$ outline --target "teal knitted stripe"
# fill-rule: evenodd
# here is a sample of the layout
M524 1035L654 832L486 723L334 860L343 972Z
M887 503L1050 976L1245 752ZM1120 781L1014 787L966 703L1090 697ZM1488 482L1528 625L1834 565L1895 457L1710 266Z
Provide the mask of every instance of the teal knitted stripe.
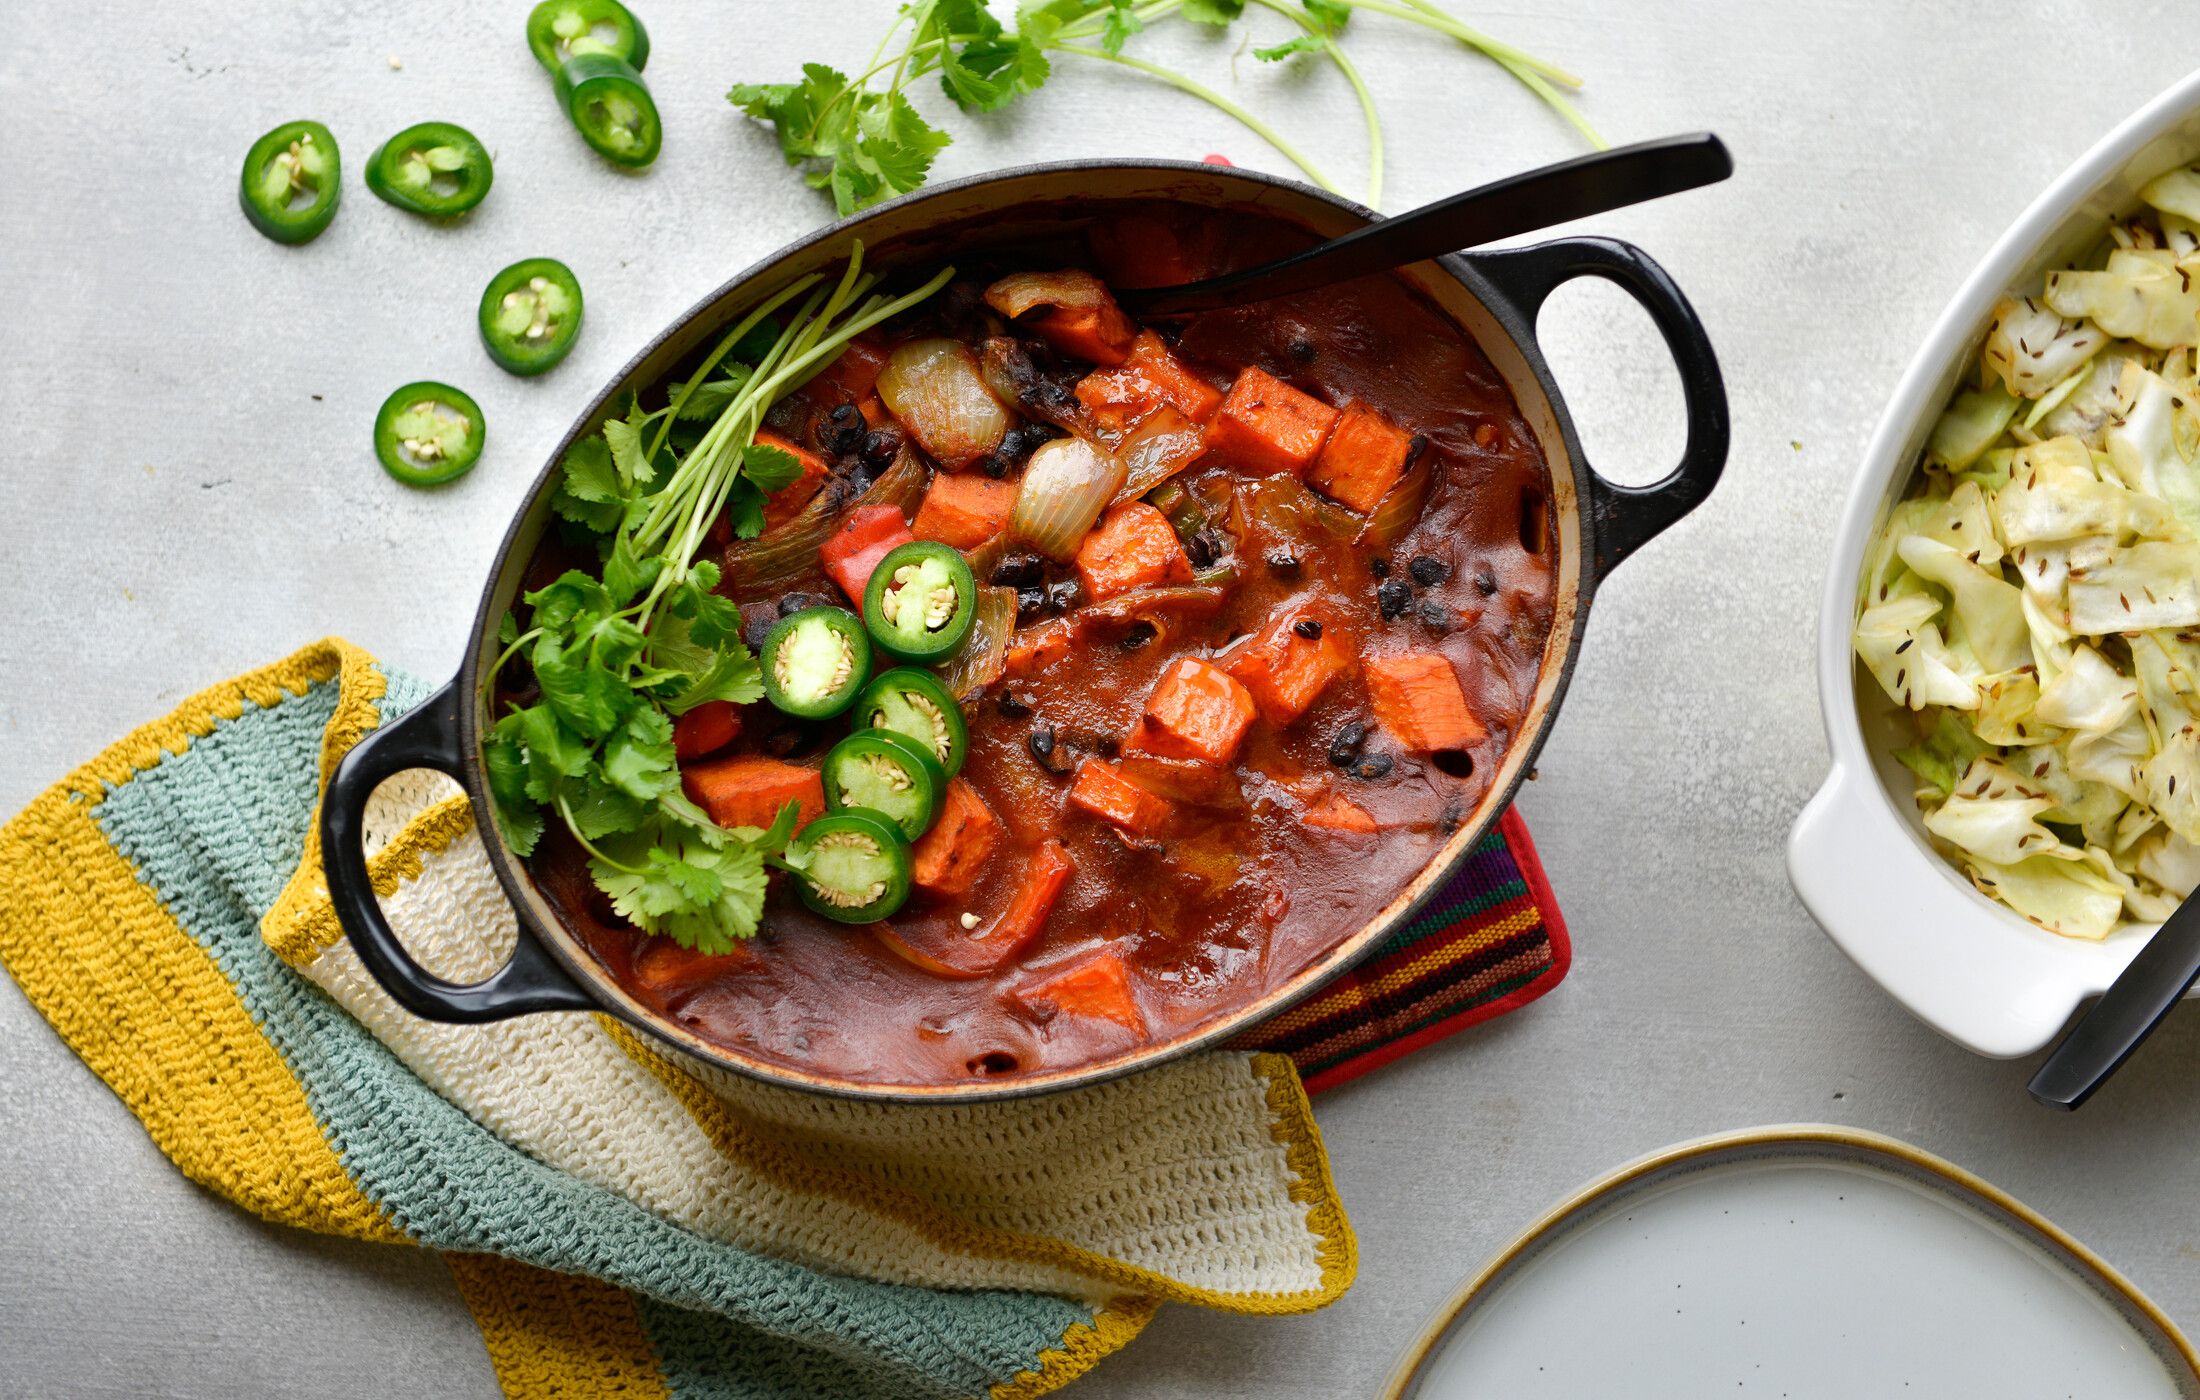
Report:
M701 1238L624 1200L551 1169L496 1138L431 1090L322 992L274 957L256 927L300 858L315 799L318 748L337 699L332 682L265 709L255 707L108 792L97 815L108 838L223 971L270 1042L286 1060L352 1178L407 1234L434 1247L499 1253L550 1269L599 1276L656 1300L648 1315L678 1393L798 1400L853 1397L946 1397L977 1394L1024 1369L1091 1311L1065 1299L1026 1293L929 1291L827 1275ZM385 716L418 702L426 688L393 673Z

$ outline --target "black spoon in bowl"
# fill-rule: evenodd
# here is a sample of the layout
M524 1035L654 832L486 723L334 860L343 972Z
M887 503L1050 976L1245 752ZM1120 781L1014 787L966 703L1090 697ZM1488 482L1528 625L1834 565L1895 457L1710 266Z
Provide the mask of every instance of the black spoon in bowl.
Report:
M2177 908L2038 1068L2027 1089L2044 1106L2068 1110L2078 1109L2132 1054L2200 977L2200 892Z
M1722 181L1733 172L1731 157L1718 137L1706 132L1648 141L1590 155L1511 176L1386 219L1301 252L1253 268L1170 287L1115 290L1116 301L1134 317L1161 317L1211 310L1309 290Z

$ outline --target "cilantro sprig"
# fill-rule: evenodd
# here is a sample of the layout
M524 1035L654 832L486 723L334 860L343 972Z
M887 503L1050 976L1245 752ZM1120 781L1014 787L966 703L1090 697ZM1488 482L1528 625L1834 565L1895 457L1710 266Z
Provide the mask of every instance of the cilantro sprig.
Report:
M1297 32L1253 51L1262 62L1285 62L1300 54L1319 55L1336 64L1359 101L1369 140L1368 205L1380 205L1384 147L1381 123L1371 92L1339 42L1355 11L1378 13L1434 31L1499 64L1600 149L1605 143L1564 94L1581 86L1579 77L1460 22L1429 0L1029 0L1017 7L1013 29L1003 25L985 0L906 0L866 67L852 77L822 63L805 64L799 82L734 85L727 98L745 113L772 126L788 164L802 168L811 187L829 190L841 215L922 186L936 157L953 139L922 117L906 96L912 85L934 73L948 98L965 113L998 111L1044 85L1052 74L1052 56L1066 54L1132 69L1162 81L1226 113L1266 141L1326 190L1338 188L1311 160L1257 115L1185 74L1123 52L1134 35L1171 18L1219 30L1241 23L1250 7L1273 12L1294 24Z
M551 505L555 513L596 537L602 567L594 574L577 568L522 596L525 618L508 613L498 632L503 651L484 676L486 695L505 666L523 655L541 696L498 717L485 744L486 769L499 829L516 854L531 855L553 816L588 853L593 877L623 918L694 949L720 953L757 932L770 862L778 865L793 831L796 809L789 803L770 829L720 827L682 792L672 720L705 702L751 703L762 695L760 666L740 637L741 615L733 600L719 593L720 566L696 555L713 522L725 515L744 539L762 532L764 500L801 473L792 454L754 440L772 403L837 357L850 338L925 300L954 276L950 267L901 297L876 294L858 243L838 279L805 275L764 300L725 335L688 380L671 386L667 404L645 412L638 400L567 451ZM682 448L675 424L709 424Z

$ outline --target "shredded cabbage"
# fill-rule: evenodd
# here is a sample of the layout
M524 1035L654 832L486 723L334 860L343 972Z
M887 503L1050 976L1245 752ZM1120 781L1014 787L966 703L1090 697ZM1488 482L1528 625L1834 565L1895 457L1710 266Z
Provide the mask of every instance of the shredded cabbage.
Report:
M2125 921L2158 922L2200 886L2200 167L2172 171L2144 187L2145 212L2113 227L2092 262L2048 273L2037 295L1996 305L1972 383L1961 386L1932 430L1909 495L1892 507L1866 552L1853 643L1856 655L1892 702L1913 714L1919 739L1893 755L1917 776L1915 794L1932 844L1982 891L2041 927L2072 938L2101 939Z

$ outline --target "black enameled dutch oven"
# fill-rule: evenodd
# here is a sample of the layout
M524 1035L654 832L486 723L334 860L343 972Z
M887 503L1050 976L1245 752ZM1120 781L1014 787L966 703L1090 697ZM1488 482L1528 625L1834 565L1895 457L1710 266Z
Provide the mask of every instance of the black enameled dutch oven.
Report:
M479 742L488 722L478 680L497 652L496 631L550 522L555 467L575 440L594 431L630 390L655 383L769 293L801 274L840 266L858 237L872 250L901 246L952 255L941 231L983 226L989 239L1011 240L1019 220L1075 203L1152 198L1285 217L1331 238L1379 217L1363 207L1298 183L1238 169L1176 162L1071 162L1030 166L931 188L820 230L754 265L681 316L600 392L558 446L508 530L480 598L467 657L456 677L426 702L366 738L342 761L324 800L321 831L331 892L350 941L369 970L405 1009L430 1020L473 1023L547 1011L606 1011L708 1062L786 1086L851 1097L917 1102L995 1098L1050 1091L1116 1077L1232 1036L1313 992L1375 947L1453 873L1510 801L1546 737L1573 669L1594 590L1618 564L1705 499L1723 469L1730 434L1723 380L1702 323L1668 275L1640 249L1609 239L1568 237L1525 248L1454 255L1400 272L1467 331L1509 387L1550 468L1557 555L1554 619L1531 705L1483 800L1425 868L1382 912L1272 991L1173 1038L1082 1066L1015 1078L927 1086L868 1083L786 1067L708 1042L636 1000L600 968L499 837L491 813ZM518 915L519 937L510 963L483 982L464 987L431 975L400 946L373 896L362 840L364 804L382 779L411 768L437 769L461 781L471 798L482 843ZM1689 422L1681 463L1661 481L1639 488L1610 484L1590 468L1534 336L1536 314L1555 287L1584 275L1612 280L1636 298L1653 318L1678 366Z

